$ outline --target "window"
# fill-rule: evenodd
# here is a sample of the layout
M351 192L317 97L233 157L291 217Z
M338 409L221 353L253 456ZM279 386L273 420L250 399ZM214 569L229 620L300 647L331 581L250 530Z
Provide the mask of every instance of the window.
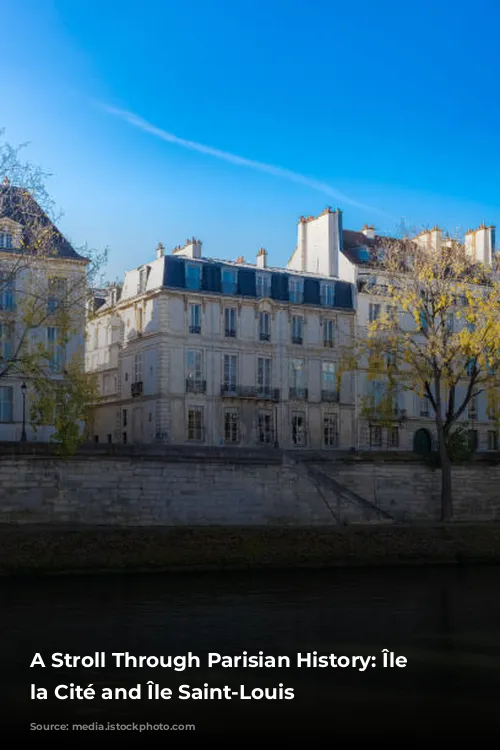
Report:
M468 431L468 437L470 449L475 452L478 448L478 432L476 429L472 429Z
M193 383L201 383L203 376L203 367L202 352L198 350L188 350L186 354L186 363L187 379Z
M237 384L237 378L238 360L237 355L230 354L228 355L224 355L224 387L226 391L235 391Z
M186 266L186 288L193 290L199 290L201 286L201 266L198 264L189 264L189 262Z
M127 409L123 409L122 412L122 427L127 427L127 418L128 416Z
M4 423L13 421L13 388L9 386L2 386L0 389L0 422Z
M147 282L149 275L149 271L150 271L149 267L145 267L140 269L139 274L139 279L138 294L142 294L146 292Z
M322 362L322 390L329 391L336 391L336 376L335 363L329 362Z
M471 420L476 420L478 415L478 412L477 395L473 395L470 400L468 406L468 418Z
M303 316L292 316L292 336L291 336L293 344L303 344Z
M325 347L333 347L334 341L334 320L324 320L323 323L323 342Z
M267 312L260 312L259 317L259 339L262 341L270 341L270 314Z
M58 329L54 327L47 327L47 344L49 368L52 372L60 372L64 365L65 357L65 347L60 341Z
M12 247L12 234L5 232L0 232L0 248L3 249L11 249Z
M290 362L290 386L292 390L299 391L303 389L305 385L305 378L304 359L291 359Z
M204 418L203 420L204 412L203 407L191 407L188 411L188 441L202 441L204 438Z
M256 296L261 298L270 297L271 295L271 278L270 274L266 273L256 273Z
M323 421L323 441L324 447L335 447L337 444L337 419L335 415L331 414L324 416Z
M127 433L125 430L122 434L122 438L123 444L127 444Z
M225 308L224 313L225 337L236 337L236 308Z
M12 359L14 352L14 334L15 332L14 325L10 323L5 324L0 324L0 356L4 361L8 361Z
M259 412L258 417L258 443L270 445L274 443L273 428L273 416L271 412Z
M419 416L427 419L430 415L430 401L427 395L419 399Z
M382 427L375 425L370 425L370 432L369 439L371 447L382 447Z
M66 296L66 280L62 278L58 278L54 277L49 279L49 285L47 305L49 315L50 314L55 314L59 308L62 308L64 304Z
M381 309L381 305L378 303L370 303L369 306L369 321L370 323L376 321L380 316Z
M335 302L335 288L333 284L323 282L321 285L321 305L328 307L333 307Z
M134 372L135 378L134 382L136 383L142 381L142 352L137 352L134 357Z
M392 448L398 448L399 446L399 428L397 427L393 427L389 429L389 447Z
M237 274L236 270L226 268L222 270L222 292L225 294L235 294L237 290Z
M10 311L14 311L14 274L6 272L4 273L0 273L0 310Z
M289 298L290 302L298 303L302 303L303 299L303 279L299 278L289 277Z
M194 303L189 305L189 332L193 334L201 334L201 305Z
M258 358L258 386L260 390L266 390L270 389L271 385L271 366L272 360L269 358Z
M137 306L135 310L136 326L136 332L138 333L142 333L143 329L143 310L141 306Z
M488 433L488 450L497 451L498 449L498 432L495 430L489 430Z
M295 446L304 446L306 443L305 416L305 414L300 412L295 412L292 416L292 441Z
M224 442L230 444L235 444L239 442L239 414L237 409L226 409L224 413Z

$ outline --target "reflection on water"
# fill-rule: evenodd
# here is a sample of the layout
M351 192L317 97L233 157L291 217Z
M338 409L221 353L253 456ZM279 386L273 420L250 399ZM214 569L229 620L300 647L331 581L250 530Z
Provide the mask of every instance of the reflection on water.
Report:
M319 572L184 574L146 574L110 577L79 577L0 582L0 611L4 634L0 644L3 686L8 688L8 715L12 722L51 721L140 721L196 724L198 733L218 731L236 735L344 732L388 735L395 729L401 738L443 730L458 729L464 720L480 734L496 715L500 677L500 602L497 594L500 583L500 568L445 569L428 567L420 569L378 570L338 570ZM52 689L59 684L132 687L151 679L165 687L188 685L274 687L281 683L296 690L294 701L100 701L30 701L29 684ZM203 656L210 651L233 655L246 651L294 657L297 652L374 655L380 658L384 647L408 658L406 669L295 669L267 670L206 668ZM58 652L84 655L99 651L157 655L194 653L202 657L202 668L179 673L164 669L28 669L30 661L37 650L45 656Z

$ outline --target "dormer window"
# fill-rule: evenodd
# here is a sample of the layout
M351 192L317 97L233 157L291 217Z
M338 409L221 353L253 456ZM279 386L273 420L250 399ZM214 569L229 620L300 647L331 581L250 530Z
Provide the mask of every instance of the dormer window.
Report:
M12 247L12 234L10 233L4 232L0 232L0 249L11 249Z
M333 284L329 283L322 283L321 288L321 305L328 307L333 307L335 302L335 288Z
M299 278L289 278L289 298L290 302L299 303L303 302L303 279Z
M270 274L266 273L256 273L256 296L259 298L269 298L271 295L271 278Z
M186 288L196 291L200 290L201 284L201 268L200 264L188 263L186 266Z
M237 280L236 270L230 269L222 269L222 292L225 294L235 294L237 286L236 282Z

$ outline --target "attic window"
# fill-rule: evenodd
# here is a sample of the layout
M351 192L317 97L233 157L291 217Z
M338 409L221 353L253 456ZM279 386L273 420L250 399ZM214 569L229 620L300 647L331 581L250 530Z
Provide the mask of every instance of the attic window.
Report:
M0 248L3 249L11 249L12 247L12 234L5 232L0 232Z
M139 274L139 284L138 293L140 294L145 293L150 270L150 267L146 266L148 267L141 268Z

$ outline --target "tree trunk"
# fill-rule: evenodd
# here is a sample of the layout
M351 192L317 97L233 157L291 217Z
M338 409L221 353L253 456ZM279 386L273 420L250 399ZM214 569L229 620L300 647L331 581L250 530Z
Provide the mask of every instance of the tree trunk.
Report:
M441 521L446 522L451 521L453 513L452 500L452 490L451 461L448 452L445 437L442 428L439 435L439 451L441 470Z

